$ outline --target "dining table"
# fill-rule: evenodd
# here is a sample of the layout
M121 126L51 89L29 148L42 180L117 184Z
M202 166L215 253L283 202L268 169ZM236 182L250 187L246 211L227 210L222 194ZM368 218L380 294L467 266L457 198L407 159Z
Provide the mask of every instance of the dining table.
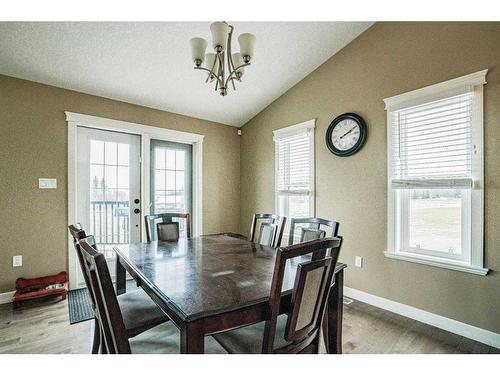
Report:
M134 243L117 245L113 247L117 257L116 268L116 293L121 294L126 292L127 272L134 278L138 286L142 288L180 330L180 353L203 353L205 336L264 321L268 318L268 305L277 249L248 241L246 237L231 233L214 234L189 238L182 238L174 242L152 241L148 243ZM346 265L337 262L322 323L323 346L327 353L342 353L343 275ZM290 262L286 267L280 304L280 313L290 312L292 291L298 262Z

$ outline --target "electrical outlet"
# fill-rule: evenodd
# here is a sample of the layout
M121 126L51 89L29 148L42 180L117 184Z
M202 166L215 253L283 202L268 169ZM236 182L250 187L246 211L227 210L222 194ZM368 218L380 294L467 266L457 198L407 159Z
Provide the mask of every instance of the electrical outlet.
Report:
M22 255L17 255L12 257L12 263L13 267L21 267L22 265Z
M363 266L363 257L357 256L355 258L355 266L359 268L362 268Z

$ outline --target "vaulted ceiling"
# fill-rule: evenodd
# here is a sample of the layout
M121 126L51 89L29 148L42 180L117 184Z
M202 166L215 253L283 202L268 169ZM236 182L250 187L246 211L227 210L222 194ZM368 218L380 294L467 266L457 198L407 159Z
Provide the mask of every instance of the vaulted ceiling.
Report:
M210 41L210 22L1 22L0 27L0 74L12 76L100 96L214 121L234 126L241 126L373 24L369 22L234 22L233 50L238 49L237 36L245 32L253 33L257 39L254 57L236 91L230 90L228 96L223 97L213 90L213 86L205 83L205 74L192 68L189 39L198 35Z

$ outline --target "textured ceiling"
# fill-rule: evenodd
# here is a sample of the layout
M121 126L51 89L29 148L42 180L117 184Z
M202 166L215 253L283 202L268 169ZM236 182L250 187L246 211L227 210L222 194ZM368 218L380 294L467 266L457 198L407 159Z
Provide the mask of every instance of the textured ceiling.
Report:
M252 65L246 69L243 82L238 84L235 92L230 90L228 96L222 97L214 91L212 86L205 83L205 74L194 70L191 61L189 39L196 36L205 37L210 42L210 22L5 22L0 22L0 74L12 76L87 93L236 126L241 126L373 24L369 22L234 22L233 52L239 49L236 36L247 31L256 35L257 41Z

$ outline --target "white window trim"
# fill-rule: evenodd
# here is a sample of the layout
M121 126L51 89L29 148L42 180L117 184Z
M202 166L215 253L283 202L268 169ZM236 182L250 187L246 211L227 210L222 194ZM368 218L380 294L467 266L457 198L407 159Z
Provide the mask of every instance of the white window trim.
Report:
M297 134L308 132L310 133L310 161L311 181L310 192L311 190L310 208L311 216L315 216L315 157L314 140L315 118L298 124L279 129L273 131L273 138L275 143L275 147L278 140L284 138ZM278 213L278 161L275 157L275 185L274 189L275 193L275 212ZM290 218L286 219L290 221Z
M483 109L483 87L486 82L487 69L478 72L388 98L384 99L385 107L387 114L387 172L388 179L387 183L388 195L388 218L387 249L384 253L386 257L472 273L485 276L490 270L484 267L484 166L483 133L484 124ZM397 217L396 193L391 184L391 180L393 145L391 141L391 112L403 108L416 105L450 96L464 88L464 86L470 87L474 90L473 114L473 124L472 140L474 152L472 162L472 170L473 186L471 192L471 256L470 263L439 258L417 254L407 253L397 251L397 227L402 219Z
M193 236L203 235L203 188L202 184L203 178L203 145L204 135L179 131L112 119L65 111L68 128L68 223L77 223L77 198L76 193L77 179L76 175L77 165L77 127L82 126L97 129L122 132L141 136L141 214L145 215L150 213L150 140L155 139L189 144L193 145L193 186L192 190L193 198L192 208L193 214ZM76 288L77 261L73 246L73 242L69 235L68 240L68 263L70 288ZM142 239L146 238L143 226Z

